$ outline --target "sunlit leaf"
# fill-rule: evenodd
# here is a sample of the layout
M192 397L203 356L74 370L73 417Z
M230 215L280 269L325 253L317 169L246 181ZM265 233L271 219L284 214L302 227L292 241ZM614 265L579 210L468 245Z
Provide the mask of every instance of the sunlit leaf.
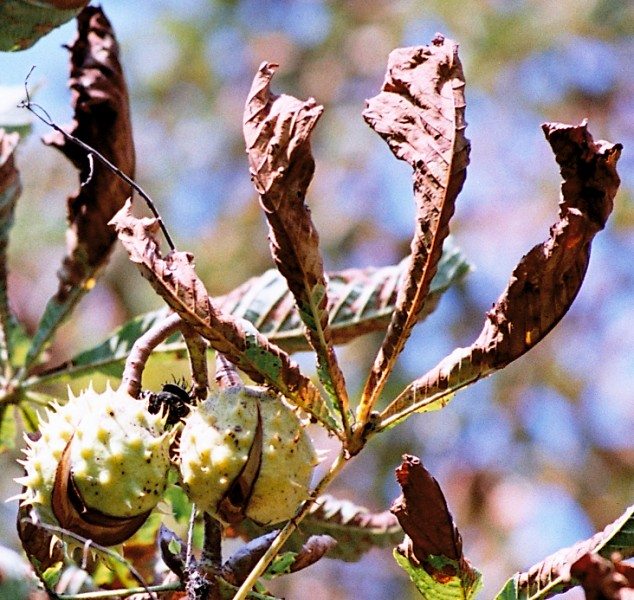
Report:
M465 585L465 580L460 572L458 562L441 557L430 556L427 569L421 566L415 565L404 556L395 550L394 555L396 562L406 571L420 593L425 600L471 600L476 597L482 586L482 576L477 570L472 569L469 585ZM438 569L437 573L430 574L427 570L433 568ZM451 575L446 575L449 570L457 574Z
M377 268L353 269L329 274L328 292L331 309L331 329L336 343L343 344L369 332L385 330L393 310L397 290L406 270L406 260L398 264ZM288 352L302 351L310 349L305 337L303 327L285 280L276 269L270 269L260 276L252 278L229 294L215 299L221 309L254 324L261 333ZM120 378L125 360L137 338L169 314L169 309L163 308L134 318L116 330L112 335L95 347L79 354L69 361L43 373L32 381L31 385L57 381L68 381L97 371L111 377ZM462 279L470 267L464 256L456 246L446 242L440 264L420 318L424 318L435 309L441 296L449 287ZM156 347L154 354L166 355L172 361L185 359L184 347L179 335Z
M120 240L126 249L131 260L156 291L175 312L199 335L206 339L215 350L221 353L256 382L267 384L314 417L332 431L338 433L338 425L319 391L309 378L302 374L297 364L290 359L289 355L266 339L248 322L239 320L221 311L208 295L204 285L195 272L192 255L185 252L171 251L163 257L156 235L160 226L156 219L137 218L132 214L131 203L127 202L112 221Z

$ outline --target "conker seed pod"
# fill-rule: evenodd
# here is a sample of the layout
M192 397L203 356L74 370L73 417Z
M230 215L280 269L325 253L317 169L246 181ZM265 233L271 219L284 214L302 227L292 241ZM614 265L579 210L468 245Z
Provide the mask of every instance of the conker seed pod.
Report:
M235 523L247 517L261 524L275 523L291 518L300 503L307 498L313 469L318 462L312 443L304 427L296 415L280 396L264 388L244 386L236 386L215 393L191 412L185 420L180 439L179 462L182 485L189 497L201 509L224 522Z
M166 486L169 467L169 448L171 436L164 429L164 416L149 414L144 404L120 390L114 391L109 387L100 395L90 387L76 398L71 394L67 404L47 410L48 421L42 419L40 436L36 441L27 438L26 460L22 461L26 474L17 480L25 486L20 503L31 508L36 517L47 523L55 524L103 545L115 545L128 539L142 524L161 498Z

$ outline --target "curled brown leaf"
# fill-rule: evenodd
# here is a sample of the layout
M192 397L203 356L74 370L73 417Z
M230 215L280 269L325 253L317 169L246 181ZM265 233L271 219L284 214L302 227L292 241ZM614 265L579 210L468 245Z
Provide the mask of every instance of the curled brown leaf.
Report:
M69 82L74 110L74 119L67 131L96 150L132 179L135 171L135 153L129 109L128 93L119 57L119 48L110 23L100 7L87 7L77 17L78 32L76 38L69 48L71 69ZM80 190L68 199L67 253L58 274L60 281L56 299L62 303L73 287L84 285L107 261L117 235L107 224L132 193L131 187L97 161L90 161L85 152L57 131L45 138L46 143L59 149L79 170Z
M589 261L591 243L594 237L604 226L613 206L613 200L620 182L616 169L622 146L602 141L594 142L585 121L578 126L550 123L542 127L560 167L562 179L559 219L550 229L550 237L523 257L513 273L507 288L489 312L480 335L470 347L457 349L426 374L412 383L381 413L384 428L407 415L443 399L450 393L505 366L520 357L542 339L568 311L582 284Z
M389 327L365 386L359 417L363 423L382 390L397 358L417 321L425 303L442 254L443 243L449 232L449 222L454 212L455 202L466 177L470 145L464 134L466 125L465 118L464 77L456 43L438 34L430 45L396 49L390 54L387 73L380 93L369 101L363 115L368 124L384 138L397 158L406 161L413 168L413 188L417 211L407 274L401 286Z
M397 518L408 538L407 544L407 554L411 553L420 564L425 563L430 555L446 557L455 560L462 559L462 540L448 507L443 493L437 481L424 467L417 457L404 454L402 464L396 469L396 477L403 493L393 504L390 510Z
M274 96L270 90L270 84L277 65L262 63L254 80L245 108L243 128L252 179L268 222L271 252L277 267L286 280L293 295L309 341L316 352L321 382L347 424L348 399L343 375L337 361L332 342L329 321L327 287L322 258L319 249L319 237L305 201L306 192L313 176L315 165L310 146L310 136L324 108L311 99L303 101L288 95Z
M570 569L570 573L573 578L580 582L586 595L586 600L634 600L634 567L622 562L618 555L613 556L611 561L596 554L586 553L573 563Z
M294 561L290 567L290 572L296 572L304 569L310 566L322 558L332 549L337 545L337 541L329 535L324 534L311 536L306 542L297 554Z

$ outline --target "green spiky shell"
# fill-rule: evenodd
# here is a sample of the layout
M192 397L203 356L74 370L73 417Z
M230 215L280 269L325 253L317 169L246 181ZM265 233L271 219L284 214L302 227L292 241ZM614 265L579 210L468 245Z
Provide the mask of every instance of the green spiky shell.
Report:
M263 424L263 447L260 471L251 495L247 510L247 517L261 524L277 523L292 517L300 503L307 499L313 470L317 463L317 457L311 440L295 413L278 396L270 395L261 399L260 406Z
M215 393L197 407L186 419L181 433L179 459L182 485L192 501L201 509L218 518L222 518L218 511L219 505L246 463L255 437L259 411L262 422L262 452L260 468L245 510L246 516L262 524L274 523L291 518L300 502L307 498L312 472L317 460L312 443L299 419L280 397L261 388L247 387L235 387Z
M164 417L147 413L143 403L118 390L114 391L109 386L104 393L97 393L90 387L76 398L69 392L69 401L64 405L55 404L41 421L40 438L35 441L27 439L26 460L22 461L26 474L17 480L25 486L21 504L33 506L41 519L51 523L57 523L50 503L58 465L68 444L67 456L74 483L86 507L114 517L130 517L139 515L153 509L162 496L166 483L169 466L169 436L164 430Z
M257 425L257 405L254 398L246 394L242 388L231 388L223 392L213 395L203 402L186 417L179 441L179 465L183 487L190 498L201 509L212 515L217 515L217 505L225 494L246 463Z

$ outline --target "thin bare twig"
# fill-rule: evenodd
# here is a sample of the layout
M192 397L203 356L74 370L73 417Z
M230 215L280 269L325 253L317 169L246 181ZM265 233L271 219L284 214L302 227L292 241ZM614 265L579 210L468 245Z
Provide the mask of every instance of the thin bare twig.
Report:
M193 554L193 535L195 523L196 514L197 510L196 505L192 503L188 529L186 552L186 559L185 563L186 569L188 572L192 569L194 559Z
M25 79L24 85L25 89L25 99L18 104L18 108L25 108L43 123L58 132L66 139L84 150L87 154L89 161L93 161L91 157L95 158L104 166L130 186L144 199L149 209L157 220L164 236L171 250L176 250L175 245L151 197L132 179L95 149L78 138L70 134L54 122L48 112L39 104L32 102L28 88L28 80L36 66L32 66ZM92 175L92 170L93 163L89 162L91 167L88 179L81 184L83 187L89 181Z
M153 592L176 591L182 589L182 584L179 582L171 582L169 583L152 586L146 588L142 587L108 590L86 592L75 594L60 594L55 596L57 600L95 600L118 599L145 592L147 590Z
M181 330L182 324L182 320L178 314L173 313L152 327L144 334L135 341L126 361L120 387L133 397L137 399L141 390L142 373L151 354L154 349L171 335Z

